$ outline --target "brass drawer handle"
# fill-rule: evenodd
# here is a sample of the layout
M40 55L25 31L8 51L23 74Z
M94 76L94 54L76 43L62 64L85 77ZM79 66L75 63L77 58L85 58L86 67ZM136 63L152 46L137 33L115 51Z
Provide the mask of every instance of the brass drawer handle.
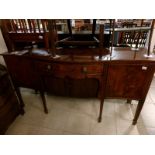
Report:
M83 71L82 69L83 73L87 73L88 69L87 71L87 67L83 67Z
M43 36L39 35L38 37L39 39L43 39Z
M51 70L51 65L47 65L47 70Z
M147 70L149 68L146 66L142 66L142 70Z

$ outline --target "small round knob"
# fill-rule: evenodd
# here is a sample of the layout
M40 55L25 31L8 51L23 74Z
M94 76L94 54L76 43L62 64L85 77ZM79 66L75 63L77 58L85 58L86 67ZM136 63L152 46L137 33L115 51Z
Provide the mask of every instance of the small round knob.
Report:
M51 70L51 65L47 65L47 70Z
M142 70L147 70L149 68L146 66L142 66Z
M39 35L38 39L39 37L39 39L43 39L43 36Z
M87 67L83 67L83 73L87 73Z

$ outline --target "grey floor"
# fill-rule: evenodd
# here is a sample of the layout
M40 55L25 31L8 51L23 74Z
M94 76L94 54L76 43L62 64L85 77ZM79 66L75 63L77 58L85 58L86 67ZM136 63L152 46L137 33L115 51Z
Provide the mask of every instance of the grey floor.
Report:
M33 90L26 89L22 89L22 93L23 99L25 103L25 109L26 113L22 116L18 116L17 118L9 128L5 134L12 135L148 135L155 134L155 77L152 83L139 119L137 125L132 125L132 120L134 116L135 110L137 105L137 101L133 101L131 105L130 104L126 104L126 100L107 99L105 101L103 113L103 118L101 123L98 123L97 120L99 109L99 100L94 98L90 99L81 99L75 98L59 97L48 95L46 95L48 109L50 110L48 114L44 114L41 100L39 94L35 94Z

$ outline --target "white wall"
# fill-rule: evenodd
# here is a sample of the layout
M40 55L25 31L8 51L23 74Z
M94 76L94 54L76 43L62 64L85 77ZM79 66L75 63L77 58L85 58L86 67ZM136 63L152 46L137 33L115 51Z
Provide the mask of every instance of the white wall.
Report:
M152 53L155 45L155 24L154 27L152 37L150 48L150 53ZM149 40L150 32L149 32L145 46L147 48L148 48L148 44Z
M8 50L6 46L6 45L1 32L1 28L0 30L0 53L7 52ZM0 56L0 63L4 65L5 65L4 61L2 56Z
M150 50L152 53L155 45L155 24L154 26L152 38Z

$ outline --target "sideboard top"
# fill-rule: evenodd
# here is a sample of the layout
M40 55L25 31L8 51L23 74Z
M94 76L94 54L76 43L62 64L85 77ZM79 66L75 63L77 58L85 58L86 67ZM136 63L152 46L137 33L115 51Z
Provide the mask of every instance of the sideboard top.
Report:
M99 51L101 50L99 49L57 49L56 54L57 55L53 57L47 50L41 49L26 50L22 51L17 51L9 53L8 52L4 53L3 53L0 55L7 56L11 55L18 56L22 56L30 58L34 58L42 60L52 61L59 62L75 62L79 63L84 62L96 62L100 63L110 61L114 62L117 61L130 61L134 62L139 61L146 61L155 62L155 55L153 55L147 56L147 49L143 48L142 48L138 50L134 50L128 47L113 47L111 57L110 54L106 54L101 56L99 55L103 52L105 53L105 51L110 53L110 50L108 49L103 49L103 51Z

